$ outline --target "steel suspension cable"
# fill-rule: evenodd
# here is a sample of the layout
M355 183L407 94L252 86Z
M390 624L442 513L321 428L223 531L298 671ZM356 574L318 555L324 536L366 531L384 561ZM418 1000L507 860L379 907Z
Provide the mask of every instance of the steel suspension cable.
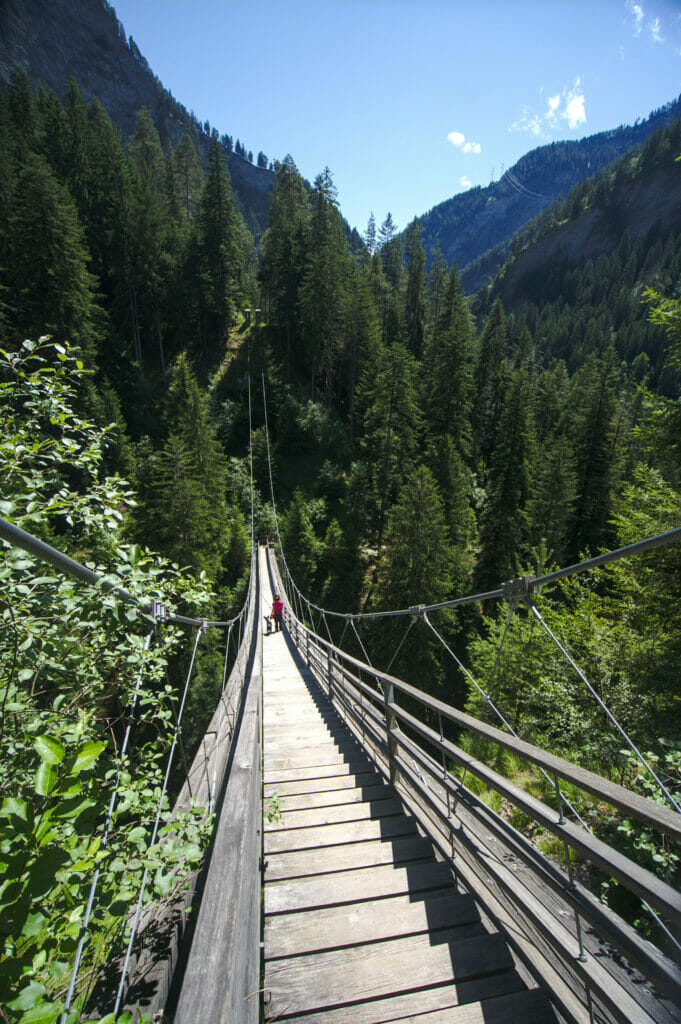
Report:
M197 650L203 627L199 626L196 633L195 641L178 714L171 747L168 757L164 779L157 806L157 810L150 843L150 848L155 843L159 828L163 802L166 792L173 761L187 695ZM119 1013L128 972L132 949L136 936L149 872L149 868L145 867L141 883L132 926L123 966L115 1004L113 1014L115 1021Z
M625 730L616 717L610 710L566 649L550 628L534 604L533 602L530 607L534 615L574 669L591 694L629 747L649 773L676 811L681 812L681 807L672 795Z
M122 770L121 765L126 754L134 719L134 714L143 675L143 665L141 665L138 672L135 686L128 714L128 719L123 741L118 759L119 763L116 773L113 790L110 800L99 850L106 849L110 827L116 805ZM82 922L75 957L63 1010L60 1020L60 1024L65 1024L72 1001L83 952L87 936L87 930L92 911L101 868L101 864L97 864L91 885L85 915ZM144 644L144 651L148 652L155 630L155 626L146 636Z

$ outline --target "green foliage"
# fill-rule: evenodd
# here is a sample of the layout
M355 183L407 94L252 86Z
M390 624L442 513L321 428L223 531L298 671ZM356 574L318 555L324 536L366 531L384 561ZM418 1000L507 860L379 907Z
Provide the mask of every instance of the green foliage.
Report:
M31 556L5 545L1 553L0 658L3 682L0 727L0 833L2 948L0 987L8 1021L54 1021L61 1012L94 871L99 871L95 908L88 927L84 959L69 1020L76 1019L103 963L115 956L125 936L128 907L136 896L145 869L151 875L146 899L171 897L183 884L187 870L200 861L209 821L199 807L170 821L166 796L161 808L161 826L153 846L149 841L162 789L164 765L174 715L175 689L167 680L169 661L185 639L179 630L166 626L161 639L147 648L144 638L152 626L137 604L124 604L110 592L64 579ZM2 515L87 561L111 585L121 586L144 601L154 596L200 608L210 597L203 584L183 575L159 557L123 543L120 523L134 499L124 479L102 477L103 455L112 430L95 427L75 412L86 371L66 349L43 338L37 343L26 341L19 353L0 352L0 469L3 485ZM126 712L138 686L134 747L121 754ZM105 844L103 823L115 793L116 801Z

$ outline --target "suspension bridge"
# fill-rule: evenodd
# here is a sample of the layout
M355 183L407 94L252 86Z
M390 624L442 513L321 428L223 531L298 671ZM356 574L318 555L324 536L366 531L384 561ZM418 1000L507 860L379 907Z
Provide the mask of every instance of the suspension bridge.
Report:
M605 706L613 724L660 787L661 802L651 801L520 739L491 700L500 727L491 726L371 665L361 641L361 615L339 616L364 650L361 661L333 641L329 613L313 604L295 587L281 550L268 543L254 547L247 604L236 619L221 623L178 616L154 600L145 610L157 627L170 620L195 633L185 695L200 635L220 629L239 643L232 671L223 677L221 698L178 798L176 811L196 800L215 813L215 828L203 870L180 902L156 910L144 902L144 886L130 912L127 955L111 968L119 975L113 1018L126 1007L181 1024L208 1022L304 1021L308 1024L448 1021L481 1024L572 1022L664 1024L681 1021L680 896L674 888L595 836L563 789L580 790L676 843L681 839L679 803ZM504 599L511 611L522 603L543 622L532 596L540 586L618 558L630 557L681 540L678 529L540 578L511 581L494 591L446 603ZM575 861L591 863L654 911L663 936L659 946L644 938L582 884ZM464 732L513 753L550 779L555 797L550 806L471 755L453 739ZM552 861L466 785L467 775L479 780L564 844L563 863ZM126 602L134 598L9 522L0 519L0 538L90 585L107 586ZM285 595L284 630L269 636L262 625L274 591ZM390 613L421 621L447 646L430 619L436 607L418 607ZM589 682L562 643L543 625L588 688ZM88 911L97 897L95 876ZM87 916L80 941L87 940Z

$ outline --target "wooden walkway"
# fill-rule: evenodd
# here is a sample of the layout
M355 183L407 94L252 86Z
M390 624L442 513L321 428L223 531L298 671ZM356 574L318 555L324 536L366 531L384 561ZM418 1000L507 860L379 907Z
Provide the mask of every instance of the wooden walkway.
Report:
M265 877L264 897L265 1019L320 1024L377 1024L384 1021L449 1022L456 1024L543 1024L556 1020L542 991L525 989L501 935L485 930L471 896L457 892L449 866L440 860L334 710L284 632L263 638L264 790L266 805L277 793L281 819L264 825ZM269 596L263 572L263 598Z

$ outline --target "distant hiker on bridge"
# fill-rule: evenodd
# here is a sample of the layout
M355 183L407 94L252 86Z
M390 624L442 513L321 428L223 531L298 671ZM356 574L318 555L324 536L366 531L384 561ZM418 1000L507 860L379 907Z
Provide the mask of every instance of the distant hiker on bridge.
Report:
M274 624L274 631L281 631L282 627L283 603L278 593L275 593L272 605L272 617Z

